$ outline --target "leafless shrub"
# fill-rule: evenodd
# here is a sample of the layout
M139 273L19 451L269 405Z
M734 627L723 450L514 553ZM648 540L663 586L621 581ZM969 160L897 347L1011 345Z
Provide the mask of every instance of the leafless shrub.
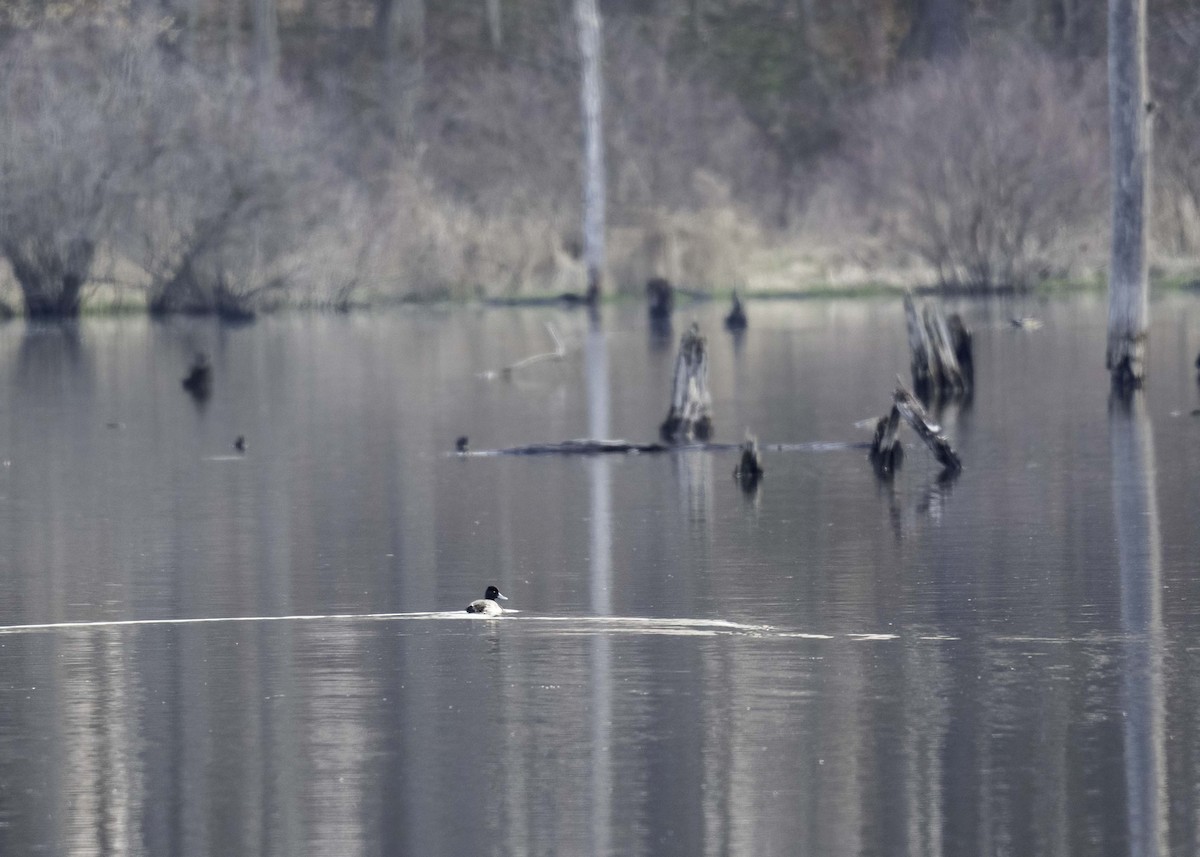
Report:
M729 289L745 286L748 248L757 244L760 236L756 218L733 200L727 185L718 177L699 170L688 183L696 201L689 207L648 206L638 215L626 214L626 224L611 229L610 253L613 278L626 292L639 294L647 281L655 277L664 277L687 288L705 290Z
M1067 239L1088 227L1095 212L1104 210L1104 115L1095 85L1102 77L1062 65L1038 54L1012 48L980 48L953 63L927 69L920 77L877 99L854 132L853 168L867 203L897 248L918 255L933 267L941 284L979 289L1026 285L1048 276L1065 274L1073 261Z
M675 68L667 61L671 32L644 33L632 23L615 19L606 32L605 47L610 279L626 289L640 289L648 276L665 275L697 287L728 287L745 277L740 240L758 229L759 211L738 200L761 200L772 191L762 177L775 174L766 147L732 100L715 92L699 71ZM429 193L450 195L440 206L455 205L450 221L460 227L475 220L467 232L444 223L440 253L454 253L457 232L461 281L506 294L533 289L579 289L583 271L573 258L578 239L582 172L577 62L567 38L528 63L486 68L440 83L428 119L428 140L419 167L434 179Z
M303 249L311 232L333 213L328 203L344 180L322 155L320 127L310 112L279 89L263 88L242 75L230 73L220 77L196 77L182 84L193 92L187 108L179 109L161 158L157 160L136 203L128 235L139 247L139 256L152 278L148 302L152 311L243 313L279 300L304 262Z

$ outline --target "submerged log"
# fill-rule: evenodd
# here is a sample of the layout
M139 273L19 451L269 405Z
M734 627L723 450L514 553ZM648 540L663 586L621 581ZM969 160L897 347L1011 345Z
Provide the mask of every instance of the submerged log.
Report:
M899 443L894 439L900 418L904 420L917 434L931 451L937 461L943 465L945 474L954 475L962 470L961 461L947 440L940 432L940 427L933 423L920 401L902 385L898 385L893 398L893 406L888 416L879 420L869 457L881 475L891 473L899 463Z
M973 369L973 360L970 355L971 337L959 317L955 315L957 334L953 332L939 306L926 302L919 313L910 293L905 294L904 303L910 351L913 386L919 396L926 400L945 397L960 397L970 390L970 382L961 365L959 353L965 354Z
M733 332L745 330L748 325L748 319L743 305L736 291L733 294L731 310L724 320L724 324L727 330Z
M460 450L461 454L498 455L587 455L608 454L659 453L671 451L674 447L659 443L638 443L621 440L597 439L576 439L561 442L534 444L497 450L489 453L469 453L465 450Z
M556 455L642 454L706 452L710 453L745 452L745 444L704 442L683 444L647 443L632 442L620 439L594 439L586 438L557 442L540 443L506 448L477 450L456 448L453 454L469 457ZM779 443L759 445L758 450L789 453L826 453L845 450L859 450L868 448L870 444L866 442L846 442L817 441L801 443Z
M711 399L707 384L708 369L706 339L699 333L699 325L695 321L682 337L675 367L669 413L660 427L660 437L664 442L674 444L708 440L712 432Z

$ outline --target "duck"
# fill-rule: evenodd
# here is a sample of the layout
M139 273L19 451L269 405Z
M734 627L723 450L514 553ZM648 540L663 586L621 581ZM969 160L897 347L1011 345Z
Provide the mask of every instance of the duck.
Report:
M466 613L479 614L490 616L500 616L504 611L498 603L499 600L509 600L493 585L489 585L485 591L484 597L471 602L466 609Z

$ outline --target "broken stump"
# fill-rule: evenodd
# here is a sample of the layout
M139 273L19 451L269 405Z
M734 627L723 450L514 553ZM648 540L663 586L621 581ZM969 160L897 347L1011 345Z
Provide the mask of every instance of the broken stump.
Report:
M899 384L894 394L892 408L887 416L879 420L869 455L871 461L880 475L885 476L893 473L900 461L900 445L896 438L896 432L901 418L915 431L944 469L943 474L950 476L957 475L962 469L961 461L944 435L940 434L940 427L932 421L917 397Z
M904 304L909 341L913 387L919 397L927 401L934 399L961 397L969 391L970 383L960 363L960 352L971 362L971 338L958 315L955 334L939 307L929 302L925 303L919 313L910 293L905 294Z
M669 412L667 417L660 427L660 436L664 442L675 444L709 440L712 431L711 398L707 384L707 350L706 339L699 333L699 325L694 322L682 336L675 366Z

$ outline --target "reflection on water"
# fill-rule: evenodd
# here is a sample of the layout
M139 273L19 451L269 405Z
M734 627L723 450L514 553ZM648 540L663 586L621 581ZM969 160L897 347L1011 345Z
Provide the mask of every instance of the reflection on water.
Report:
M409 312L366 317L281 317L234 330L199 323L93 319L65 329L0 326L0 533L0 854L623 854L1103 855L1200 854L1200 689L1197 573L1200 451L1193 421L1169 417L1195 401L1194 379L1166 348L1152 349L1151 386L1127 405L1106 402L1103 301L1087 298L1041 307L1038 336L1011 330L1004 307L965 304L960 310L976 330L976 394L970 407L940 415L967 468L951 487L915 443L896 479L881 487L860 448L768 445L861 441L855 423L879 411L907 359L902 309L892 301L754 305L752 329L738 342L720 330L721 305L694 311L708 335L718 440L736 442L749 426L764 443L769 485L749 504L731 475L736 455L461 458L447 454L460 434L482 449L590 435L652 441L668 395L673 350L653 346L642 307L606 308L598 325L560 310ZM543 340L547 320L581 346L504 384L479 377ZM212 398L198 411L179 387L188 359L202 348L214 364ZM494 581L518 612L494 620L465 615L461 607ZM1177 298L1157 316L1197 328L1192 304ZM248 437L247 454L230 457L236 435Z
M1119 561L1122 627L1129 633L1126 656L1128 665L1121 678L1125 714L1125 759L1128 799L1130 853L1152 857L1169 853L1167 845L1164 681L1163 676L1164 629L1162 615L1162 551L1156 488L1157 480L1153 433L1141 390L1122 395L1114 391L1109 410L1109 427L1113 464L1113 511Z
M593 635L591 650L591 694L593 701L590 712L592 757L591 796L591 854L608 854L611 850L611 798L613 787L612 760L612 656L610 639L603 635ZM605 617L612 615L612 516L611 463L607 456L594 456L587 464L591 493L589 555L590 608L595 615ZM606 339L598 317L592 315L585 351L589 437L595 439L610 439L610 385Z

